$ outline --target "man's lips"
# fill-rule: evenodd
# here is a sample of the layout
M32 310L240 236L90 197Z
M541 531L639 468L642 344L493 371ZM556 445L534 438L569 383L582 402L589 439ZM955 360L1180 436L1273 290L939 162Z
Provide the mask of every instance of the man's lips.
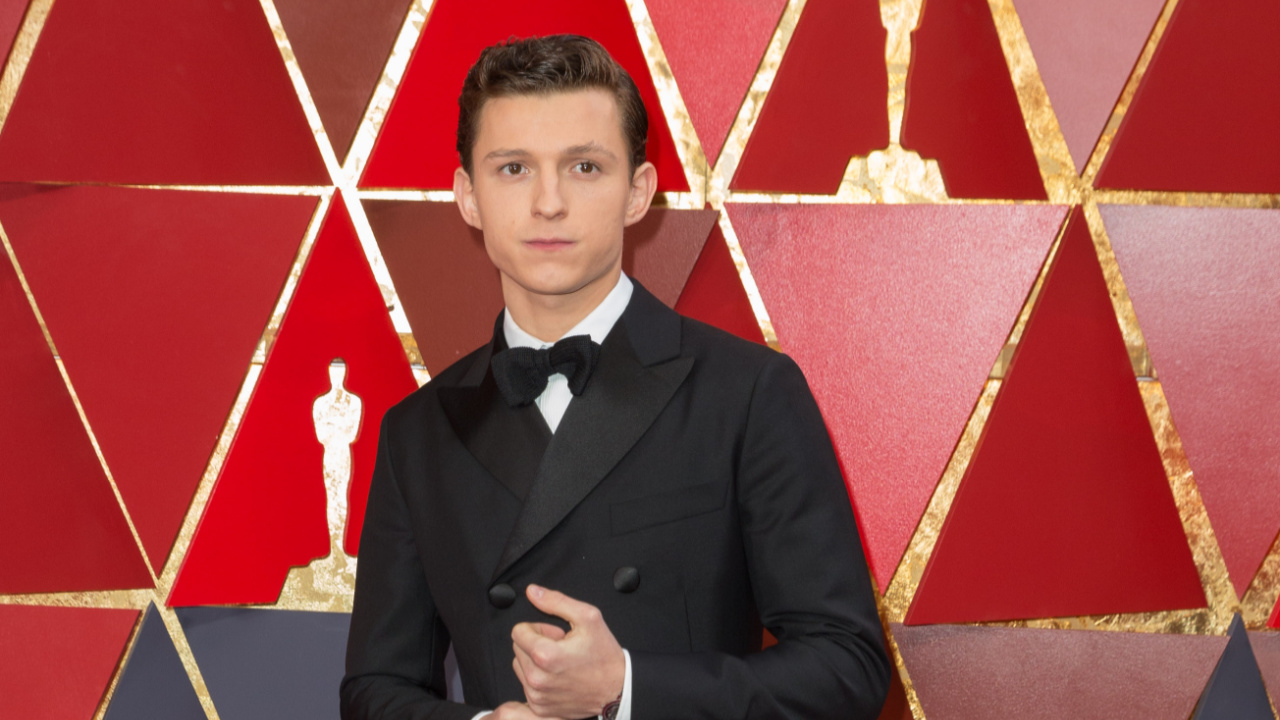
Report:
M558 238L538 238L524 241L525 245L537 250L558 250L571 247L574 243L570 240Z

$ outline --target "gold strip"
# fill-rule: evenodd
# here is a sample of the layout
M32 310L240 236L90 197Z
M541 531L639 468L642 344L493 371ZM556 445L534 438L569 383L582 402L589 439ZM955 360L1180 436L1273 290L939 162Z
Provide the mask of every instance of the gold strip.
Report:
M297 196L319 196L332 191L329 185L314 186L245 185L192 185L124 184L93 182L54 182L34 181L25 184L55 187L105 187L154 190L237 193Z
M45 321L6 232L0 226L0 241L11 263L34 316L42 332L75 409L128 527L153 584L156 582L156 573L120 491L90 424L84 409Z
M117 660L104 693L100 699L92 720L103 720L118 685L119 680L128 659L131 655L138 639L144 616L144 612L139 612L125 645ZM145 606L141 609L145 611Z
M305 77L293 52L281 19L274 5L274 0L260 0L261 6L271 29L279 51L293 85L326 168L332 178L341 177L342 172L313 98L306 83Z
M1062 239L1065 234L1066 225L1065 220L1060 227L1035 280L1031 289L1021 308L1013 326L988 377L995 379L1002 379L1007 371L1017 345L1020 341L1031 314L1060 246Z
M699 140L656 30L644 0L627 0L630 15L660 102L661 108L691 191L696 199L690 202L696 208L704 207L706 197L709 169L702 145Z
M721 207L718 222L754 314L764 339L768 346L778 351L782 350L758 287L751 272L740 243L731 222L727 211Z
M1098 204L1120 204L1153 205L1181 207L1211 207L1273 209L1280 208L1280 194L1271 195L1265 194L1179 192L1095 189L1092 193L1092 199Z
M205 712L207 720L219 720L219 717L185 634L173 610L158 602L157 609L163 621L195 692Z
M914 720L927 720L912 680L906 667L904 658L895 637L889 629L887 621L884 632L889 645L889 651L903 687L910 711ZM885 611L881 610L882 618Z
M342 186L354 186L363 172L375 142L384 122L397 89L403 78L415 47L430 14L435 0L414 0L408 12L363 119L359 125L341 172L334 176L341 179Z
M1112 303L1135 374L1141 378L1155 378L1147 346L1139 326L1134 309L1096 203L1090 197L1083 207L1084 214L1089 226L1097 255L1104 274Z
M1166 0L1165 5L1120 95L1115 107L1104 128L1084 169L1082 177L1089 186L1093 185L1103 160L1110 149L1118 129L1150 64L1152 58L1167 28L1170 19L1180 0Z
M3 74L0 74L0 131L2 131L40 35L55 0L31 0L8 56L8 62L3 67Z
M261 337L238 396L228 417L204 474L198 485L176 540L160 576L157 588L158 604L162 606L169 595L203 514L261 372L263 363L278 332L279 328L328 210L332 195L326 195L321 197L272 315Z
M154 597L154 592L151 589L88 591L0 595L0 605L30 605L73 608L123 609L144 610Z
M1049 199L1054 203L1075 204L1080 202L1081 183L1036 63L1027 37L1011 0L989 0L990 9L1011 76L1028 134Z
M360 199L394 201L409 201L444 202L451 203L455 202L454 194L451 190L445 191L393 190L379 189L355 189L349 192ZM349 193L344 187L344 195Z
M712 169L707 184L707 200L718 209L722 208L729 193L729 183L735 173L749 138L757 122L765 100L775 78L780 64L792 37L807 0L788 0L743 103L723 145L715 165Z
M845 194L821 195L775 192L739 191L730 191L723 199L723 203L786 204L866 204L870 202L891 202L886 200L852 197ZM905 204L962 205L1041 205L1058 204L1051 201L996 198L963 198L933 197L921 193L919 202L909 201ZM890 150L895 150L891 147L883 150L872 152L872 157L879 153L889 154ZM854 157L850 164L860 160L865 162L870 158L858 158ZM926 164L936 161L925 160ZM895 204L903 201L894 200ZM849 182L847 176L844 182Z
M1242 617L1249 630L1261 630L1266 628L1271 614L1280 598L1280 533L1275 540L1246 591L1242 604Z

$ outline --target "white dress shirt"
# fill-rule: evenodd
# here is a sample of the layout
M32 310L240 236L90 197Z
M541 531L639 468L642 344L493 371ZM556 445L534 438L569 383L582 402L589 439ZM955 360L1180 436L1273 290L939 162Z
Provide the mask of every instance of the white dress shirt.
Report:
M601 303L562 337L588 334L594 342L601 343L622 315L630 300L634 285L623 272L614 287ZM547 386L535 402L553 434L556 430L573 397L568 385L568 380L563 374L555 373L548 378ZM524 347L539 349L550 347L553 343L544 342L519 327L511 317L510 313L504 310L503 329L505 339L509 348ZM624 649L625 668L624 683L620 705L616 720L630 720L630 713L632 690L632 674L629 652ZM487 711L476 714L471 720L478 720L492 714Z

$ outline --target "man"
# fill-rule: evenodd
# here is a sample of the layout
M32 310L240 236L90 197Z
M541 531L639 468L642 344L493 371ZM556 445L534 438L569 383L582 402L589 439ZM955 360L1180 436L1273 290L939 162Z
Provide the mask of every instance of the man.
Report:
M482 231L488 255L499 271L506 306L490 343L455 364L387 413L366 513L342 700L343 718L471 718L602 717L665 720L680 718L875 718L883 701L890 669L854 519L825 427L798 367L785 356L676 315L621 272L623 229L644 217L656 189L656 169L644 159L646 111L630 78L596 42L573 35L508 42L485 50L467 77L460 100L455 198L465 221ZM443 664L452 641L468 705L446 702ZM779 643L761 652L761 626Z

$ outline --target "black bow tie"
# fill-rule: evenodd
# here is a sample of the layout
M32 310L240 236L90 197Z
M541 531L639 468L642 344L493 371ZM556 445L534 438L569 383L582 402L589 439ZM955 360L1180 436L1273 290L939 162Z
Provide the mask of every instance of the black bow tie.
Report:
M537 349L522 347L508 349L494 354L491 363L495 381L501 393L511 407L523 406L533 402L544 390L551 374L561 373L567 378L570 391L575 397L583 392L600 354L600 345L592 341L589 335L577 335L561 339L549 348Z

